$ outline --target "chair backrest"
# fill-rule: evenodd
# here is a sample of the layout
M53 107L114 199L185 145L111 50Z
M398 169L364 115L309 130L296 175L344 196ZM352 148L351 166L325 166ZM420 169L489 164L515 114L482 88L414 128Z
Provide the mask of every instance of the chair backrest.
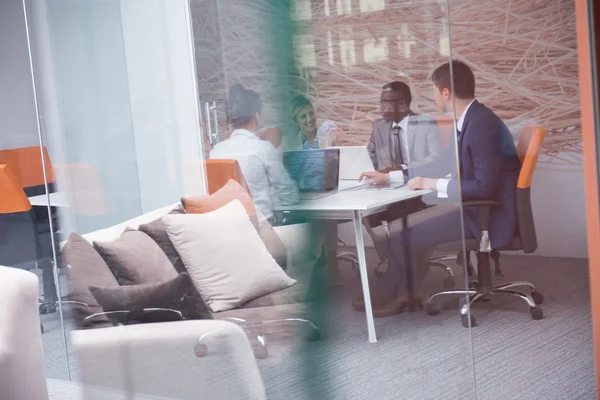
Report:
M251 196L251 193L249 189L237 160L221 159L210 159L205 161L209 195L217 191L227 183L231 179L235 180L243 187L244 187Z
M41 152L39 146L28 147L6 150L0 150L0 164L7 164L19 180L20 186L24 189L28 196L40 195L45 193L45 186ZM53 170L46 147L43 147L44 152L45 166L48 183L51 187L55 180Z
M517 153L522 163L521 171L518 179L516 193L516 204L519 233L524 253L532 253L537 247L537 239L531 203L531 184L546 132L544 128L533 126L525 126L519 138L517 149Z
M38 295L39 285L37 276L30 272L4 266L0 266L0 327L0 364L2 368L0 375L0 386L3 399L20 400L47 400L48 396L44 366L42 343L38 305Z
M9 214L29 211L32 207L27 196L21 187L19 180L13 171L8 165L0 163L0 194L0 214Z

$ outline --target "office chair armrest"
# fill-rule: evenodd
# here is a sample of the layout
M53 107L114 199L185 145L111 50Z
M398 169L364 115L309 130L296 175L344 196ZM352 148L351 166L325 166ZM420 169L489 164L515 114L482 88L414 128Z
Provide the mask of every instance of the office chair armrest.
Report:
M462 204L463 207L477 207L478 213L478 218L481 231L489 231L489 225L491 209L493 207L501 206L501 203L495 201L487 200L474 200L472 201L464 201Z

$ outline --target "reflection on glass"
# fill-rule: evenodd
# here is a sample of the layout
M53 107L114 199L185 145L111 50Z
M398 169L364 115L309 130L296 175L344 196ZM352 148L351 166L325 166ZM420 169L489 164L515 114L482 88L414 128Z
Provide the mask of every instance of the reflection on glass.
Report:
M72 379L81 382L86 396L159 396L171 398L336 398L588 398L594 394L587 266L574 13L573 3L544 8L535 2L488 5L434 1L335 0L274 2L265 0L94 0L27 2L42 140L34 116L25 40L23 11L10 2L0 5L0 23L12 34L0 39L0 48L7 56L0 68L0 116L5 128L0 141L0 262L28 282L28 301L2 293L24 310L11 326L34 344L42 333L44 363L36 362L39 383L47 378L51 397L81 388L66 380L65 361L71 361ZM229 88L243 88L247 96L229 97ZM64 352L62 323L67 329L68 347ZM59 304L67 311L62 319L56 311Z

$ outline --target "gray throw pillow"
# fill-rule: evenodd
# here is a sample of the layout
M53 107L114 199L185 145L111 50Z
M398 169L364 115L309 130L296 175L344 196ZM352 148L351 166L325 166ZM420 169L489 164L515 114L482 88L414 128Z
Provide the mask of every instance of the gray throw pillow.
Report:
M105 312L118 311L127 311L127 313L113 313L106 315L113 324L137 322L160 322L178 320L182 319L177 311L186 319L195 319L212 318L207 309L200 309L194 296L189 296L193 291L193 286L188 273L183 273L168 281L158 283L112 287L104 287L90 286L89 290ZM143 311L149 309L160 309L162 310Z
M146 234L155 241L169 259L177 272L179 273L186 272L185 266L167 234L165 223L160 218L147 224L140 225L138 230Z
M143 232L132 230L125 230L117 240L110 242L93 242L94 246L98 252L106 262L120 285L126 285L145 284L163 282L175 278L178 274L173 265L162 249L158 245L155 241Z
M145 233L152 238L165 253L178 273L182 273L187 272L184 264L170 239L166 230L166 226L162 218L160 218L152 222L139 226L139 230ZM195 297L198 303L198 308L205 311L210 315L208 308L204 301L193 286L192 287L191 296ZM168 214L185 214L185 212L176 212L174 211Z
M93 297L88 288L90 286L116 287L120 286L104 260L86 239L76 233L72 233L60 253L62 265L67 267L68 290L69 292L68 298L73 301L85 304L74 303L73 307L75 319L81 324L86 317L96 313L102 312L102 308ZM94 317L92 322L108 322L107 318L103 316Z

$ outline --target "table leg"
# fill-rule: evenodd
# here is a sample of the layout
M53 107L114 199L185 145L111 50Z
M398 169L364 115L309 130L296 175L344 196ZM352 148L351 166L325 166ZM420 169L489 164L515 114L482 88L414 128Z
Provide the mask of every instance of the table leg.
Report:
M404 262L406 266L406 274L407 272L406 281L407 288L410 293L415 293L415 289L413 286L413 277L412 258L409 237L410 235L408 221L408 213L406 213L402 216L403 238L402 246L404 247Z
M371 300L370 292L369 288L367 267L364 244L362 219L359 211L356 209L353 213L353 223L355 231L357 252L359 264L359 269L363 293L368 330L368 338L369 342L373 343L377 342Z

